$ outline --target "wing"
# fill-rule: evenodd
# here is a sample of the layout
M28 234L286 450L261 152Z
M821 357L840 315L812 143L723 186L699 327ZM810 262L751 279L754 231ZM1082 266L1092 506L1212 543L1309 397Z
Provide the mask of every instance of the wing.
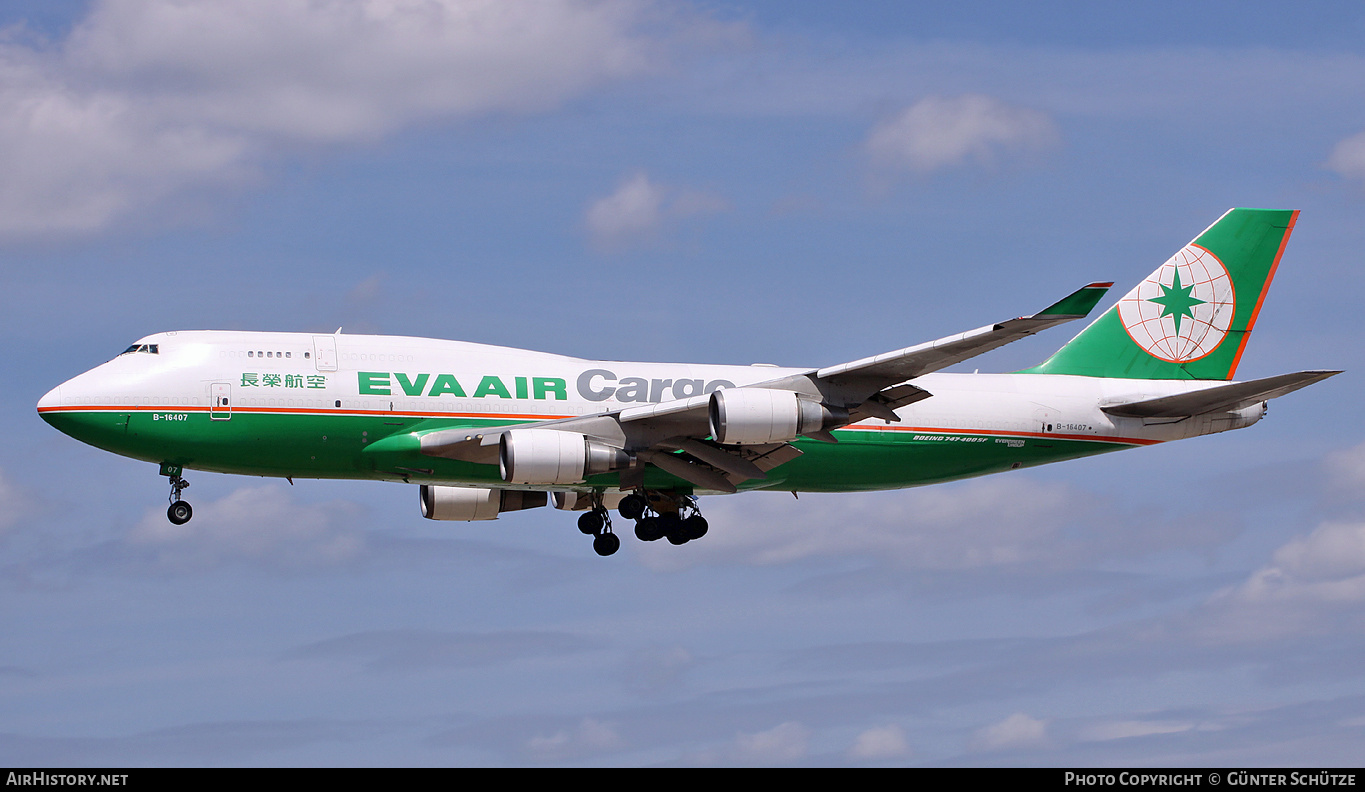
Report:
M1016 318L934 341L753 386L788 389L819 397L828 403L839 403L856 415L899 421L892 410L931 395L912 385L899 385L917 377L945 368L1049 328L1087 316L1113 283L1091 283L1034 315Z
M1041 331L1086 316L1112 284L1095 282L1076 291L1042 311L933 341L871 357L701 396L537 423L528 426L583 435L591 457L594 445L625 452L631 463L619 470L622 489L637 489L649 464L707 491L734 492L742 481L765 478L768 471L802 454L791 442L801 435L835 443L830 430L871 417L899 422L896 409L933 395L909 381ZM420 435L420 451L424 455L497 465L506 443L504 436L529 427L525 424L476 429L438 429Z

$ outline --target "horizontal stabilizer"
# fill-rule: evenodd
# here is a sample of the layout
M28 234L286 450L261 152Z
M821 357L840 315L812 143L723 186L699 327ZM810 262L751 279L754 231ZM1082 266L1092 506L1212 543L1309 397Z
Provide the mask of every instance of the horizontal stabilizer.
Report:
M1284 395L1335 375L1341 371L1303 371L1255 380L1215 386L1177 395L1111 405L1101 407L1102 411L1113 416L1143 418L1180 418L1221 411L1232 411Z

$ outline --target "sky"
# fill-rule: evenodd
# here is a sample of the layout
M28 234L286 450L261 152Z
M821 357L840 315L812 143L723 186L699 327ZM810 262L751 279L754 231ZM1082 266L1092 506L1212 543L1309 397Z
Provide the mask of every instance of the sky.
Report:
M702 1L264 0L16 0L0 5L0 324L7 353L0 405L0 764L34 766L717 766L1095 765L1360 766L1365 725L1365 433L1360 417L1361 305L1365 298L1365 7L1353 2L926 4ZM568 514L544 508L473 524L423 521L414 487L377 482L284 481L188 472L195 520L178 529L165 521L166 483L153 466L89 448L43 424L33 406L47 390L157 331L203 329L364 332L460 339L601 359L819 366L852 360L1036 311L1087 282L1115 280L1118 297L1233 205L1302 210L1238 374L1248 379L1312 368L1346 373L1277 401L1251 429L936 487L859 495L744 494L703 499L711 533L682 547L628 540L614 557L597 557ZM1010 371L1038 363L1071 336L1065 327L971 360L957 370Z

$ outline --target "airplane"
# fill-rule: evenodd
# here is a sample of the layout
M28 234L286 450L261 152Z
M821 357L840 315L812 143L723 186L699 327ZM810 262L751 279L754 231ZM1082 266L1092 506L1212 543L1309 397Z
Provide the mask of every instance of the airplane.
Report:
M856 492L927 485L1247 427L1264 417L1268 401L1341 372L1314 369L1242 382L1233 378L1299 212L1231 209L1040 365L1009 374L947 373L941 370L1031 334L1087 316L1113 283L1090 283L1037 313L871 357L819 368L602 361L458 341L376 335L206 331L164 332L142 338L108 362L64 382L41 398L36 410L53 427L87 444L157 465L171 486L167 518L176 525L190 521L193 510L183 496L186 469L283 478L362 479L417 484L423 518L472 522L549 504L581 512L577 525L603 557L620 549L610 511L634 523L637 539L684 544L708 533L697 497L739 491Z

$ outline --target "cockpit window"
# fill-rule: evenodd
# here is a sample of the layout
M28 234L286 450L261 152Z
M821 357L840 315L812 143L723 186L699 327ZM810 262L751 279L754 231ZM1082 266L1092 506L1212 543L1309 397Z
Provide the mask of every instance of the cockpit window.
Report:
M158 344L133 344L119 355L142 352L140 353L159 354Z

